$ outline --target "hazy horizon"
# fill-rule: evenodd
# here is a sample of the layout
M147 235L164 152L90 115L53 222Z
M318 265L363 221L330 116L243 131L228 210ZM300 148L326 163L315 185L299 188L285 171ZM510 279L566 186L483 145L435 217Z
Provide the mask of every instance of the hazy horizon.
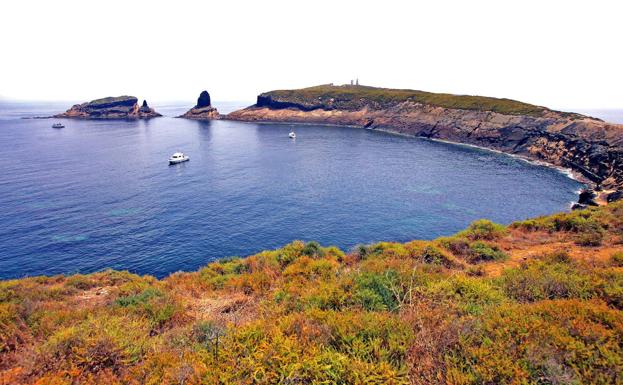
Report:
M508 98L556 109L623 108L620 92L623 86L619 65L623 56L619 49L618 19L623 6L615 1L601 1L598 6L589 7L582 1L550 2L529 1L500 3L494 1L384 2L382 7L375 3L321 1L307 4L273 1L259 3L242 1L199 3L179 1L174 4L109 1L95 12L73 0L55 1L3 2L0 6L0 33L6 37L0 44L4 59L0 65L0 97L6 100L43 101L86 101L106 96L130 94L152 102L195 100L201 90L207 89L215 100L255 100L256 94L275 89L299 88L328 83L344 84L358 77L363 85Z

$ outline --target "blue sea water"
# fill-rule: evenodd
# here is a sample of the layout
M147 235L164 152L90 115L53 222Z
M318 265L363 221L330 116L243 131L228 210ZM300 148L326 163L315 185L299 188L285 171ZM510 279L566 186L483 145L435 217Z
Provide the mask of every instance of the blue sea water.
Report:
M112 267L160 277L179 270L194 270L215 259L228 256L242 256L281 246L296 239L313 240L347 249L357 244L378 241L403 241L452 234L479 217L504 223L568 209L582 186L559 171L481 149L354 128L307 125L296 125L297 140L287 138L292 125L242 123L226 121L200 122L166 117L143 121L98 121L64 120L65 129L50 128L54 120L20 119L24 116L45 115L64 110L68 105L3 103L0 112L0 278L94 271ZM190 155L190 162L169 167L166 158L179 149ZM182 105L155 106L172 117L184 111ZM225 112L240 106L233 104L216 105Z

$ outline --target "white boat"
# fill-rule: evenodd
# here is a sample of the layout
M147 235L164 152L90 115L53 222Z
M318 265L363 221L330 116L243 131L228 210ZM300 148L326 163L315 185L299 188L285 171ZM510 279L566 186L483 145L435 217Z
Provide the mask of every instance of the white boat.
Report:
M175 152L169 159L169 163L170 165L184 162L189 161L189 157L183 153L181 152Z
M293 131L289 133L289 138L295 139L296 137L296 135L294 131Z
M61 123L55 123L51 126L54 128L64 128L65 126Z

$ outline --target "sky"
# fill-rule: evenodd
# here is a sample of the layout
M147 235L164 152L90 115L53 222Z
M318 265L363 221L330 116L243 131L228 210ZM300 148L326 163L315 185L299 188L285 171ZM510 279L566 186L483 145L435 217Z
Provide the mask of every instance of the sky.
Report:
M275 89L296 88L328 83L343 84L357 77L363 85L510 98L554 108L623 108L623 29L621 25L623 0L557 1L558 0L382 1L256 1L135 1L9 0L0 2L0 99L86 101L101 97L128 94L150 102L177 101L194 101L201 90L207 89L215 101L253 101L259 93Z

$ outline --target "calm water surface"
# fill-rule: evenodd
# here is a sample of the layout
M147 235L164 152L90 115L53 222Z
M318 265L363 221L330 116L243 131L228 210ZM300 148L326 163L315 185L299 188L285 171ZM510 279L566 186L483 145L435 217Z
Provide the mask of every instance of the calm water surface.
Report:
M448 235L465 227L470 222L483 216L502 223L568 209L581 185L556 170L533 165L515 158L478 149L358 129L308 125L296 127L297 140L287 138L291 125L239 123L226 121L198 122L166 117L145 121L91 121L65 120L66 129L51 129L52 120L24 120L19 117L63 111L66 106L6 104L0 106L0 261L0 279L30 275L87 272L110 268L163 276L178 270L194 270L216 258L235 255L242 256L281 246L295 239L314 240L348 249L357 244L384 240L399 241ZM192 161L168 167L167 158L178 149L188 153ZM184 112L178 106L162 106L157 109L172 116ZM220 105L225 112L238 106Z

